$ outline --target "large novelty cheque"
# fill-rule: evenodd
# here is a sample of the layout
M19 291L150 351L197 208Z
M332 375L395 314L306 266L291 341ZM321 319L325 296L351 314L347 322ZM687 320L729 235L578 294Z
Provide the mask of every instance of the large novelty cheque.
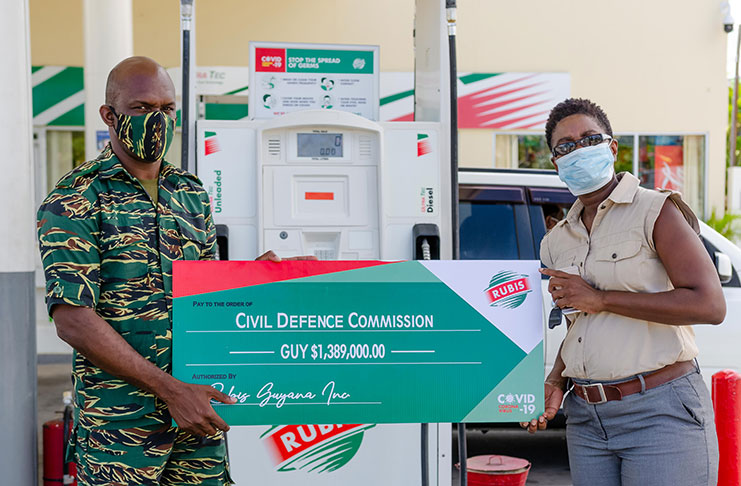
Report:
M173 376L189 383L209 385L236 398L235 405L214 404L216 411L230 425L355 423L514 422L534 418L543 412L543 329L540 275L537 261L415 261L388 263L371 261L201 262L174 261Z

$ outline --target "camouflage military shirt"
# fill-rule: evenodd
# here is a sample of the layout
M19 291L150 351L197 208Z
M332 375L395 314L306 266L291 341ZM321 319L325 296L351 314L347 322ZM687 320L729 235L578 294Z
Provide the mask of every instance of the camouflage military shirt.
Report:
M215 252L215 233L208 197L196 177L166 162L161 165L157 208L139 182L129 174L108 146L97 159L84 164L62 177L38 211L38 231L41 255L46 277L46 300L49 313L56 304L91 307L140 354L166 372L171 372L172 261L213 259ZM166 407L153 395L101 370L79 353L75 353L73 374L80 424L87 427L116 428L123 426L123 421L136 420Z

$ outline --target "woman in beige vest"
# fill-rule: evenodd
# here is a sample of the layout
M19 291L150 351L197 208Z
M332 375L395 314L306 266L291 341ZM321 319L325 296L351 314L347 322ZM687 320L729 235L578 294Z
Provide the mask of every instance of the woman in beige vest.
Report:
M567 418L567 437L573 485L629 486L638 485L715 485L717 474L717 445L710 399L695 360L697 350L691 325L705 323L719 324L725 317L725 303L716 270L698 236L698 220L677 193L644 189L630 172L615 175L613 166L619 149L606 114L590 100L568 99L553 108L546 125L546 137L558 175L577 199L566 218L553 227L541 242L542 273L550 277L549 289L556 306L577 311L567 316L568 329L553 368L545 381L545 413L537 420L521 424L531 432L544 428L562 404Z

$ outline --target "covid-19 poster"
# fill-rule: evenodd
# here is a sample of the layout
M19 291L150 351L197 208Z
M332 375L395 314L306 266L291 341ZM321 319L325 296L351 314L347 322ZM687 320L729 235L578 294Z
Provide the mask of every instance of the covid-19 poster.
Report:
M269 119L295 111L313 109L339 110L352 113L375 121L379 120L379 46L301 44L250 42L250 64L249 95L250 119Z

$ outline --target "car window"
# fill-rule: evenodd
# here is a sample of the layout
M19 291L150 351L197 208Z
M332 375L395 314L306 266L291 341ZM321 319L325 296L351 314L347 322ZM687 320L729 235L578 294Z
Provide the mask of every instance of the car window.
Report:
M557 188L528 188L513 186L473 186L461 185L460 192L459 217L461 222L460 229L460 259L539 259L540 242L550 228L565 217L576 198L567 189ZM741 287L741 280L734 267L731 281L722 285L726 287ZM714 262L717 249L712 243L701 237L704 246Z
M460 254L462 259L522 259L539 260L539 250L540 242L548 229L559 220L564 217L574 198L567 190L556 188L529 188L514 186L492 186L462 185L460 189L459 217L461 222L460 231Z
M459 206L460 230L460 259L519 259L514 203L477 202L461 201Z

